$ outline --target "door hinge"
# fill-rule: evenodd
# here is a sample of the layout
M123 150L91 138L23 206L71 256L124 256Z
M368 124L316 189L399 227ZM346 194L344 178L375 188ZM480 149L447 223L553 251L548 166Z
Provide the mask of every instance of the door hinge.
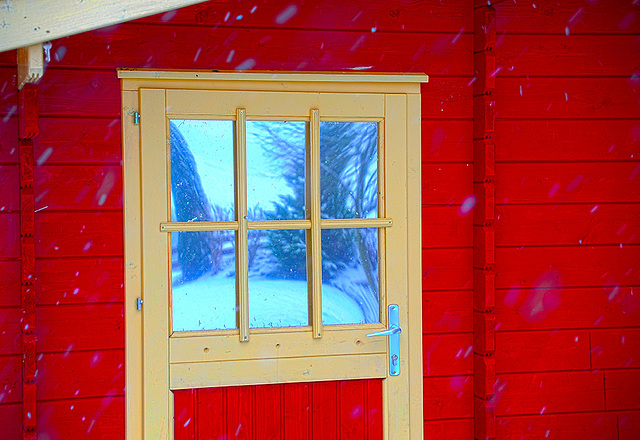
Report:
M135 112L134 115L134 124L137 125L139 124L140 118L140 114L139 112Z
M143 300L142 299L138 297L136 301L136 306L138 311L140 311L142 307Z

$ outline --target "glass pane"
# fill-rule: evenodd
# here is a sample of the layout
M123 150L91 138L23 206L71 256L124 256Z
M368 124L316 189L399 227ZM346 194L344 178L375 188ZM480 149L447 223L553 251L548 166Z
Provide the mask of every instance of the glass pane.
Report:
M308 292L306 270L306 253L305 230L254 230L248 232L249 276L249 304L250 328L273 327L304 326L309 325L308 309Z
M235 236L235 231L181 231L171 233L172 261L172 301L173 331L184 331L230 329L236 328Z
M297 220L305 218L305 185L304 181L305 171L306 122L286 121L247 121L247 172L248 220L276 220L293 219Z
M170 124L171 158L171 221L187 222L202 221L227 221L235 219L234 208L234 122L215 120L172 120Z
M362 229L328 229L322 231L322 281L323 325L341 324L375 323L380 322L379 315L378 241L378 228L364 228Z
M321 191L321 218L374 218L378 216L378 159L377 155L378 135L378 126L376 122L320 122Z

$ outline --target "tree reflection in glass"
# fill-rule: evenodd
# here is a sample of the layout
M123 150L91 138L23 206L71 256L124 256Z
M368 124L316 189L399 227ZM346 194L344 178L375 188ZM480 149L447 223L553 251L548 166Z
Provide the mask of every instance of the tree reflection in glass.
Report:
M180 120L171 122L171 221L226 221L235 219L234 204L233 121ZM305 163L308 123L292 121L247 121L247 150L248 220L299 220L305 218ZM249 310L252 327L289 326L308 325L307 249L305 233L301 230L249 231ZM333 219L374 218L378 216L377 122L324 122L320 123L321 183L321 216ZM379 322L378 249L378 229L344 229L322 231L323 321L326 325ZM174 330L184 331L229 328L231 315L217 317L190 319L191 324L176 327L180 316L212 309L211 302L235 300L235 295L228 292L228 287L235 284L235 260L227 256L235 252L234 233L230 231L215 232L173 233L172 256ZM185 301L176 300L181 288L185 293ZM235 328L235 307L232 324Z

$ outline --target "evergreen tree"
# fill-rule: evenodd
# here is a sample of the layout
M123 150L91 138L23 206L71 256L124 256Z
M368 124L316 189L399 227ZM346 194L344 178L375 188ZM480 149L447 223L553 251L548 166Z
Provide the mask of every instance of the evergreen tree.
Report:
M321 218L362 218L377 216L377 123L322 122L320 126L321 198ZM371 231L344 228L323 230L322 235L323 282L338 286L344 284L339 275L361 265L366 281L361 287L343 289L360 305L367 322L378 320L377 235ZM263 147L277 165L293 194L280 196L273 204L275 210L265 213L268 219L299 219L305 207L305 151L291 140L303 137L301 124L274 131L268 123L263 123L260 128L265 132ZM304 231L267 231L268 245L277 262L271 276L288 279L305 279L306 269L306 252Z
M188 145L175 123L170 122L171 180L171 189L175 220L179 222L202 221L212 221L215 213L203 188L195 159ZM178 249L178 262L182 272L182 281L190 281L196 279L211 270L216 273L220 270L222 261L222 241L210 231L179 232ZM172 236L177 238L178 232Z

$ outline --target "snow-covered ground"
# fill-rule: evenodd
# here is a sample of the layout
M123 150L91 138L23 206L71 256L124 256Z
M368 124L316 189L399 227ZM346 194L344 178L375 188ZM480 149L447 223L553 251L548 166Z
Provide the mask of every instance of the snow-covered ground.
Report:
M236 307L235 278L227 276L228 271L223 271L215 275L206 274L193 282L174 285L172 292L173 316L173 331L186 331L228 329L236 328ZM308 326L308 305L307 282L295 280L272 279L261 276L249 277L249 298L250 324L251 328L268 327ZM326 325L363 322L364 318L361 309L354 301L341 291L329 285L322 285L323 323Z

